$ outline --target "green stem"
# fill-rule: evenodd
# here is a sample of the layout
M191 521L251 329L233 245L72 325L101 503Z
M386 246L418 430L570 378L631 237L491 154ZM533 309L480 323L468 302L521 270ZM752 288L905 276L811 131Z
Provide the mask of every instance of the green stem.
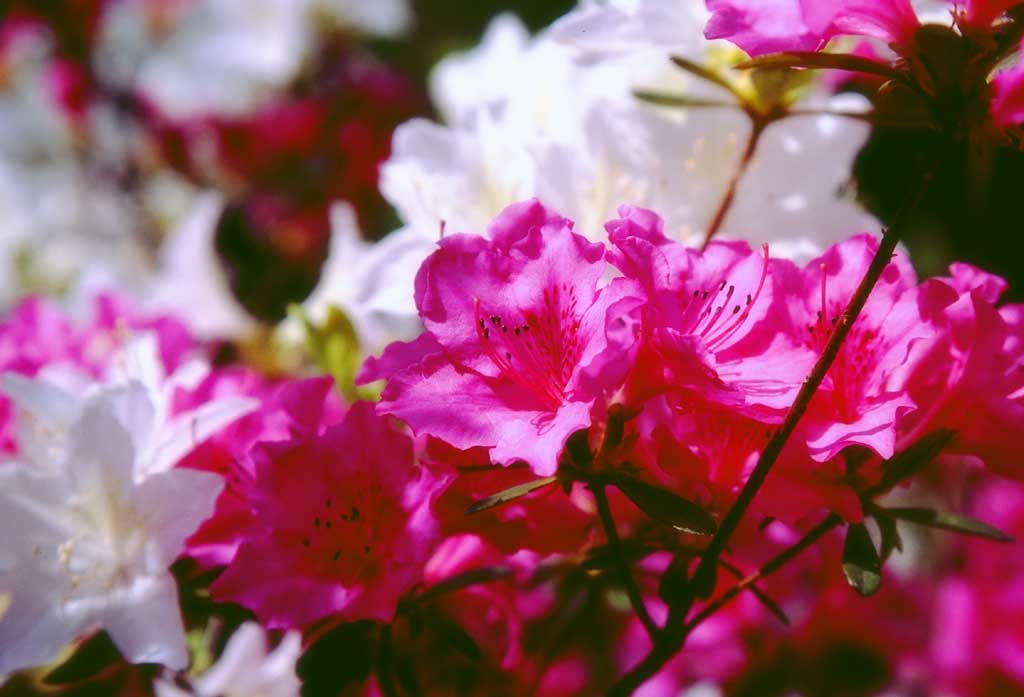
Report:
M629 564L623 551L620 538L609 506L604 483L599 481L592 481L589 486L594 497L599 517L602 523L617 569L622 584L630 601L633 610L649 635L653 644L658 644L660 632L659 628L649 613L643 598L630 569Z

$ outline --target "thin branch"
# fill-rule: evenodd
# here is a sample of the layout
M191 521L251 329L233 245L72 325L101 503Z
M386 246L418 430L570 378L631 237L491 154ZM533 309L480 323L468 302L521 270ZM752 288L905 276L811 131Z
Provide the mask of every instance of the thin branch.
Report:
M886 231L864 277L841 316L824 350L803 385L780 427L775 432L762 453L755 467L733 505L726 514L695 572L693 582L700 596L709 592L708 582L713 582L713 573L719 556L727 544L792 434L831 367L855 321L883 271L889 263L898 241L898 234L891 231Z
M798 541L765 564L754 573L747 576L707 605L686 624L685 633L689 634L704 621L748 588L753 588L759 581L772 574L801 553L828 532L838 526L843 522L841 518L835 514L831 514L820 523L809 531Z
M630 569L622 548L621 541L608 503L604 482L591 482L590 487L594 497L599 517L601 521L622 583L635 613L654 643L658 642L660 631L658 626L650 615L642 596Z
M734 173L729 181L715 213L705 232L702 249L706 249L711 240L721 228L734 201L740 183L750 164L755 153L762 134L769 123L759 116L751 115L751 128L744 151Z

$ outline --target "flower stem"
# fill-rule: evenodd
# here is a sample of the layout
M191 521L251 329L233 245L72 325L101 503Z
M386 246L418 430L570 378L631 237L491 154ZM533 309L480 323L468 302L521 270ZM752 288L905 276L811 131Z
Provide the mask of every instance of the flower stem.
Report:
M820 523L809 531L798 541L765 564L754 573L747 576L703 608L686 624L685 633L689 634L705 620L727 604L746 589L753 586L768 575L772 574L798 555L831 530L838 526L843 522L841 518L835 514L831 514Z
M594 497L599 517L602 523L620 579L630 601L633 610L644 627L651 639L652 643L657 644L661 630L650 615L639 589L629 567L629 563L624 555L621 543L608 501L604 482L594 481L589 485Z
M752 125L745 148L737 167L729 182L717 209L705 233L702 249L706 249L709 243L722 226L735 198L739 183L747 170L755 153L759 142L768 122L758 116L751 116Z

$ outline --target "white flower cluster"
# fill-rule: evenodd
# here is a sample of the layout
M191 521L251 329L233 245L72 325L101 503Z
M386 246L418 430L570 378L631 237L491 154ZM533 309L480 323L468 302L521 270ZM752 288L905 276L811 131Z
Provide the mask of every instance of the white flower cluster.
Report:
M231 398L210 401L194 411L171 413L170 401L174 388L194 384L203 374L202 366L191 362L165 378L153 336L142 335L130 341L114 359L107 381L94 382L73 370L52 366L34 380L6 373L0 386L16 406L19 451L15 461L0 464L0 514L6 534L0 540L0 597L6 597L7 608L0 616L0 675L24 667L52 662L66 645L94 629L105 628L125 657L132 662L156 662L181 670L188 662L176 585L167 567L181 554L186 538L210 515L223 483L218 474L171 467L203 440L257 406L251 399Z

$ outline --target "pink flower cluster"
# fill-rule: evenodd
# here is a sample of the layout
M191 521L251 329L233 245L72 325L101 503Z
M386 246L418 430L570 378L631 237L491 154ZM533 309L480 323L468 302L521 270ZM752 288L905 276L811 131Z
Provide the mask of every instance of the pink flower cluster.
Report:
M458 450L486 449L489 462L505 465L523 461L539 477L556 473L567 440L579 430L602 431L612 404L635 416L617 453L606 453L608 463L627 462L719 512L727 507L813 366L876 250L877 239L864 235L836 246L802 268L739 242L714 242L703 254L667 239L654 212L626 207L607 226L611 248L588 242L568 222L533 201L509 207L491 226L487 236L448 235L419 271L416 300L427 331L410 344L395 344L365 365L362 380L388 379L378 412L402 418L417 435L435 438ZM996 309L1002 281L966 265L953 266L950 277L919 285L907 260L899 253L885 270L758 504L764 512L791 520L822 506L859 521L858 492L877 481L899 445L942 427L957 431L953 450L1012 477L1013 437L1024 424L1016 305ZM858 451L858 468L850 471L847 455Z
M255 397L262 405L193 448L176 466L215 472L226 479L215 510L182 550L204 571L215 570L211 597L245 607L269 630L304 630L307 648L298 673L337 643L370 656L338 670L339 686L358 694L395 694L389 680L415 680L425 694L453 694L469 685L481 694L597 694L644 657L651 644L642 621L610 600L620 588L608 570L606 535L597 522L591 477L627 476L693 501L717 520L728 509L817 361L880 245L869 235L852 237L802 267L740 242L712 242L703 253L668 239L655 212L624 206L607 226L608 244L590 242L537 200L509 206L483 234L446 235L416 276L416 302L426 330L413 342L393 344L363 367L361 381L386 380L381 402L342 403L328 378L275 380L243 367L212 367L201 382L175 391L172 410L181 414L223 397ZM1020 480L1015 439L1024 427L1024 306L999 304L1006 283L972 266L953 264L948 276L919 283L905 256L897 252L887 266L746 519L731 540L727 565L753 570L799 539L816 513L833 512L852 524L864 520L863 494L886 476L888 460L940 428L952 431L941 462L977 479L975 513L1020 533L1021 485L997 481L986 470ZM862 607L853 605L840 569L841 537L827 536L803 557L696 628L683 654L667 662L641 694L672 695L702 679L738 687L785 670L788 684L807 686L836 660L858 660L881 671L878 684L954 689L971 697L991 697L1005 686L1024 687L1022 625L1001 619L1021 610L1015 596L1024 578L1019 562L969 543L955 549L956 572L922 583L887 574L885 590ZM168 373L197 346L170 320L140 318L111 298L101 298L93 324L75 328L45 302L25 302L0 328L0 365L29 376L67 361L99 375L121 336L155 329ZM697 536L659 527L623 488L608 491L610 508L635 562L637 588L659 624L671 604L665 582L676 559L700 552ZM538 477L558 480L482 513L466 516L466 509L497 492L534 484ZM783 633L763 607L766 592L796 625ZM734 581L720 574L719 593Z

